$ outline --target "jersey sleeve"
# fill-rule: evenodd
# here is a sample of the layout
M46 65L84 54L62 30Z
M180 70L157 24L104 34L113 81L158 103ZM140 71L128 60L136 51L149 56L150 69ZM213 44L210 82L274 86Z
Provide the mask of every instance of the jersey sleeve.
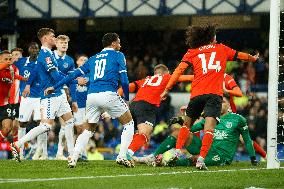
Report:
M237 84L233 77L227 74L226 75L224 79L225 81L225 85L226 89L231 90L235 87L237 86Z
M205 119L202 120L195 124L191 127L190 131L194 133L195 132L199 132L197 131L203 130L205 122Z
M124 55L122 54L124 53L118 52L118 56L117 60L119 65L119 73L126 72L127 72L126 64L126 60Z
M46 53L45 56L40 56L40 62L44 68L47 72L51 72L56 70L57 72L58 68L56 64L56 61L54 57L52 57L52 55L48 53Z
M171 90L174 85L175 85L181 75L186 69L189 65L189 62L182 60L182 61L175 70L172 75L165 89L167 90Z
M227 53L227 60L230 61L236 60L237 56L237 51L229 47L222 44L221 45L223 46L223 50L226 55Z
M88 74L90 71L90 63L92 60L92 58L91 58L87 60L88 61L83 64L83 65L76 69L77 70L78 70L83 74L81 75Z
M247 151L250 157L255 156L255 151L254 149L252 140L251 140L248 128L246 119L242 116L239 116L239 129L244 141L246 148Z

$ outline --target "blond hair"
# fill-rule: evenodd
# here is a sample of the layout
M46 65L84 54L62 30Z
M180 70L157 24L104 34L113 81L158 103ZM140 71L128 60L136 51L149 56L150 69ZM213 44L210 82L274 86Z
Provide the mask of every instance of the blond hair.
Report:
M70 40L69 36L65 35L58 35L56 39L59 40L65 40L70 41Z

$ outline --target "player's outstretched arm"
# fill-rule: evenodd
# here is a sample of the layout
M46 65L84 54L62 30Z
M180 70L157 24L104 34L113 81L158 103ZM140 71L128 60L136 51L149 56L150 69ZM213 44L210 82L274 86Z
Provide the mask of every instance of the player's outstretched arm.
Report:
M241 89L237 86L235 87L231 90L229 90L225 88L224 89L223 88L224 92L226 92L231 95L234 96L238 97L242 97L243 95Z
M133 82L129 84L129 92L132 92L130 93L135 92L136 88L136 86L134 82ZM120 87L117 92L120 96L123 96L123 91L122 87Z
M122 72L120 73L120 77L121 85L123 90L124 98L126 101L129 101L129 82L127 74L127 72Z
M178 78L178 82L188 82L193 81L194 77L194 75L182 75Z
M249 155L251 160L251 164L254 166L258 165L258 163L256 159L255 151L254 149L252 140L251 140L247 124L245 118L241 117L240 125L241 129L240 127L241 134L243 138L246 148L247 151Z
M171 76L171 77L164 91L161 95L162 96L160 96L162 100L165 100L167 97L169 92L176 83L181 75L186 69L189 65L187 63L183 62L181 62L175 70Z
M251 62L255 62L257 61L259 57L259 53L258 53L255 55L254 56L247 53L242 52L238 52L237 58L244 61Z

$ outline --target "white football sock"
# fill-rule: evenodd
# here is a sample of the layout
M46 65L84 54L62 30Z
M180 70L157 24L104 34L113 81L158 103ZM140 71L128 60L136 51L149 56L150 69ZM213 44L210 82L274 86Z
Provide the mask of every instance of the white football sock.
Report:
M62 156L63 154L64 145L63 143L63 139L65 135L65 125L61 125L60 131L59 133L58 148L56 157L57 156Z
M24 127L18 127L18 140L20 140L24 135L25 137L26 132L26 128ZM20 154L23 158L23 149L25 148L20 148Z
M65 122L65 136L68 150L69 156L72 156L74 148L74 119L72 118L70 119L69 120Z
M39 126L35 127L32 129L24 136L18 141L15 143L20 147L21 147L25 144L24 143L29 141L33 139L41 134L50 130L51 129L51 125L50 125L46 123L41 123Z
M134 122L132 119L130 122L124 125L123 126L123 131L121 135L121 142L120 151L118 156L122 158L126 158L126 154L129 146L133 138L134 132Z
M85 129L82 133L82 134L79 135L76 141L75 148L74 146L74 151L72 157L73 160L77 161L79 157L79 156L86 147L90 138L92 137L94 133Z
M39 147L43 148L42 149L42 156L44 157L48 157L47 146L47 137L48 139L47 134L47 132L44 132L46 133L42 133L41 136L40 134L38 138L39 142Z

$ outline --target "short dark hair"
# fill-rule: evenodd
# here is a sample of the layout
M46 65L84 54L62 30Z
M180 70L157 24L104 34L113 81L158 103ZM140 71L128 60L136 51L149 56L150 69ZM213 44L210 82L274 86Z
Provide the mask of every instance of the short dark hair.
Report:
M118 40L119 36L117 33L106 33L103 37L102 39L102 43L103 47L106 47L111 45L112 43L113 42Z
M50 33L55 33L53 29L49 28L43 28L39 29L39 30L37 34L38 39L41 40L43 36L48 35Z
M82 53L80 54L76 54L75 57L76 61L77 60L81 57L87 57L88 59L88 56L86 54Z
M29 42L28 48L29 48L34 45L37 46L39 46L37 42L31 42L30 44Z
M202 46L210 44L213 40L216 34L216 24L207 24L203 26L191 26L187 27L186 32L186 43L189 47L190 48L195 49L193 48L198 48Z
M22 53L24 52L22 48L16 47L12 49L11 52L11 53L15 51L18 51Z

